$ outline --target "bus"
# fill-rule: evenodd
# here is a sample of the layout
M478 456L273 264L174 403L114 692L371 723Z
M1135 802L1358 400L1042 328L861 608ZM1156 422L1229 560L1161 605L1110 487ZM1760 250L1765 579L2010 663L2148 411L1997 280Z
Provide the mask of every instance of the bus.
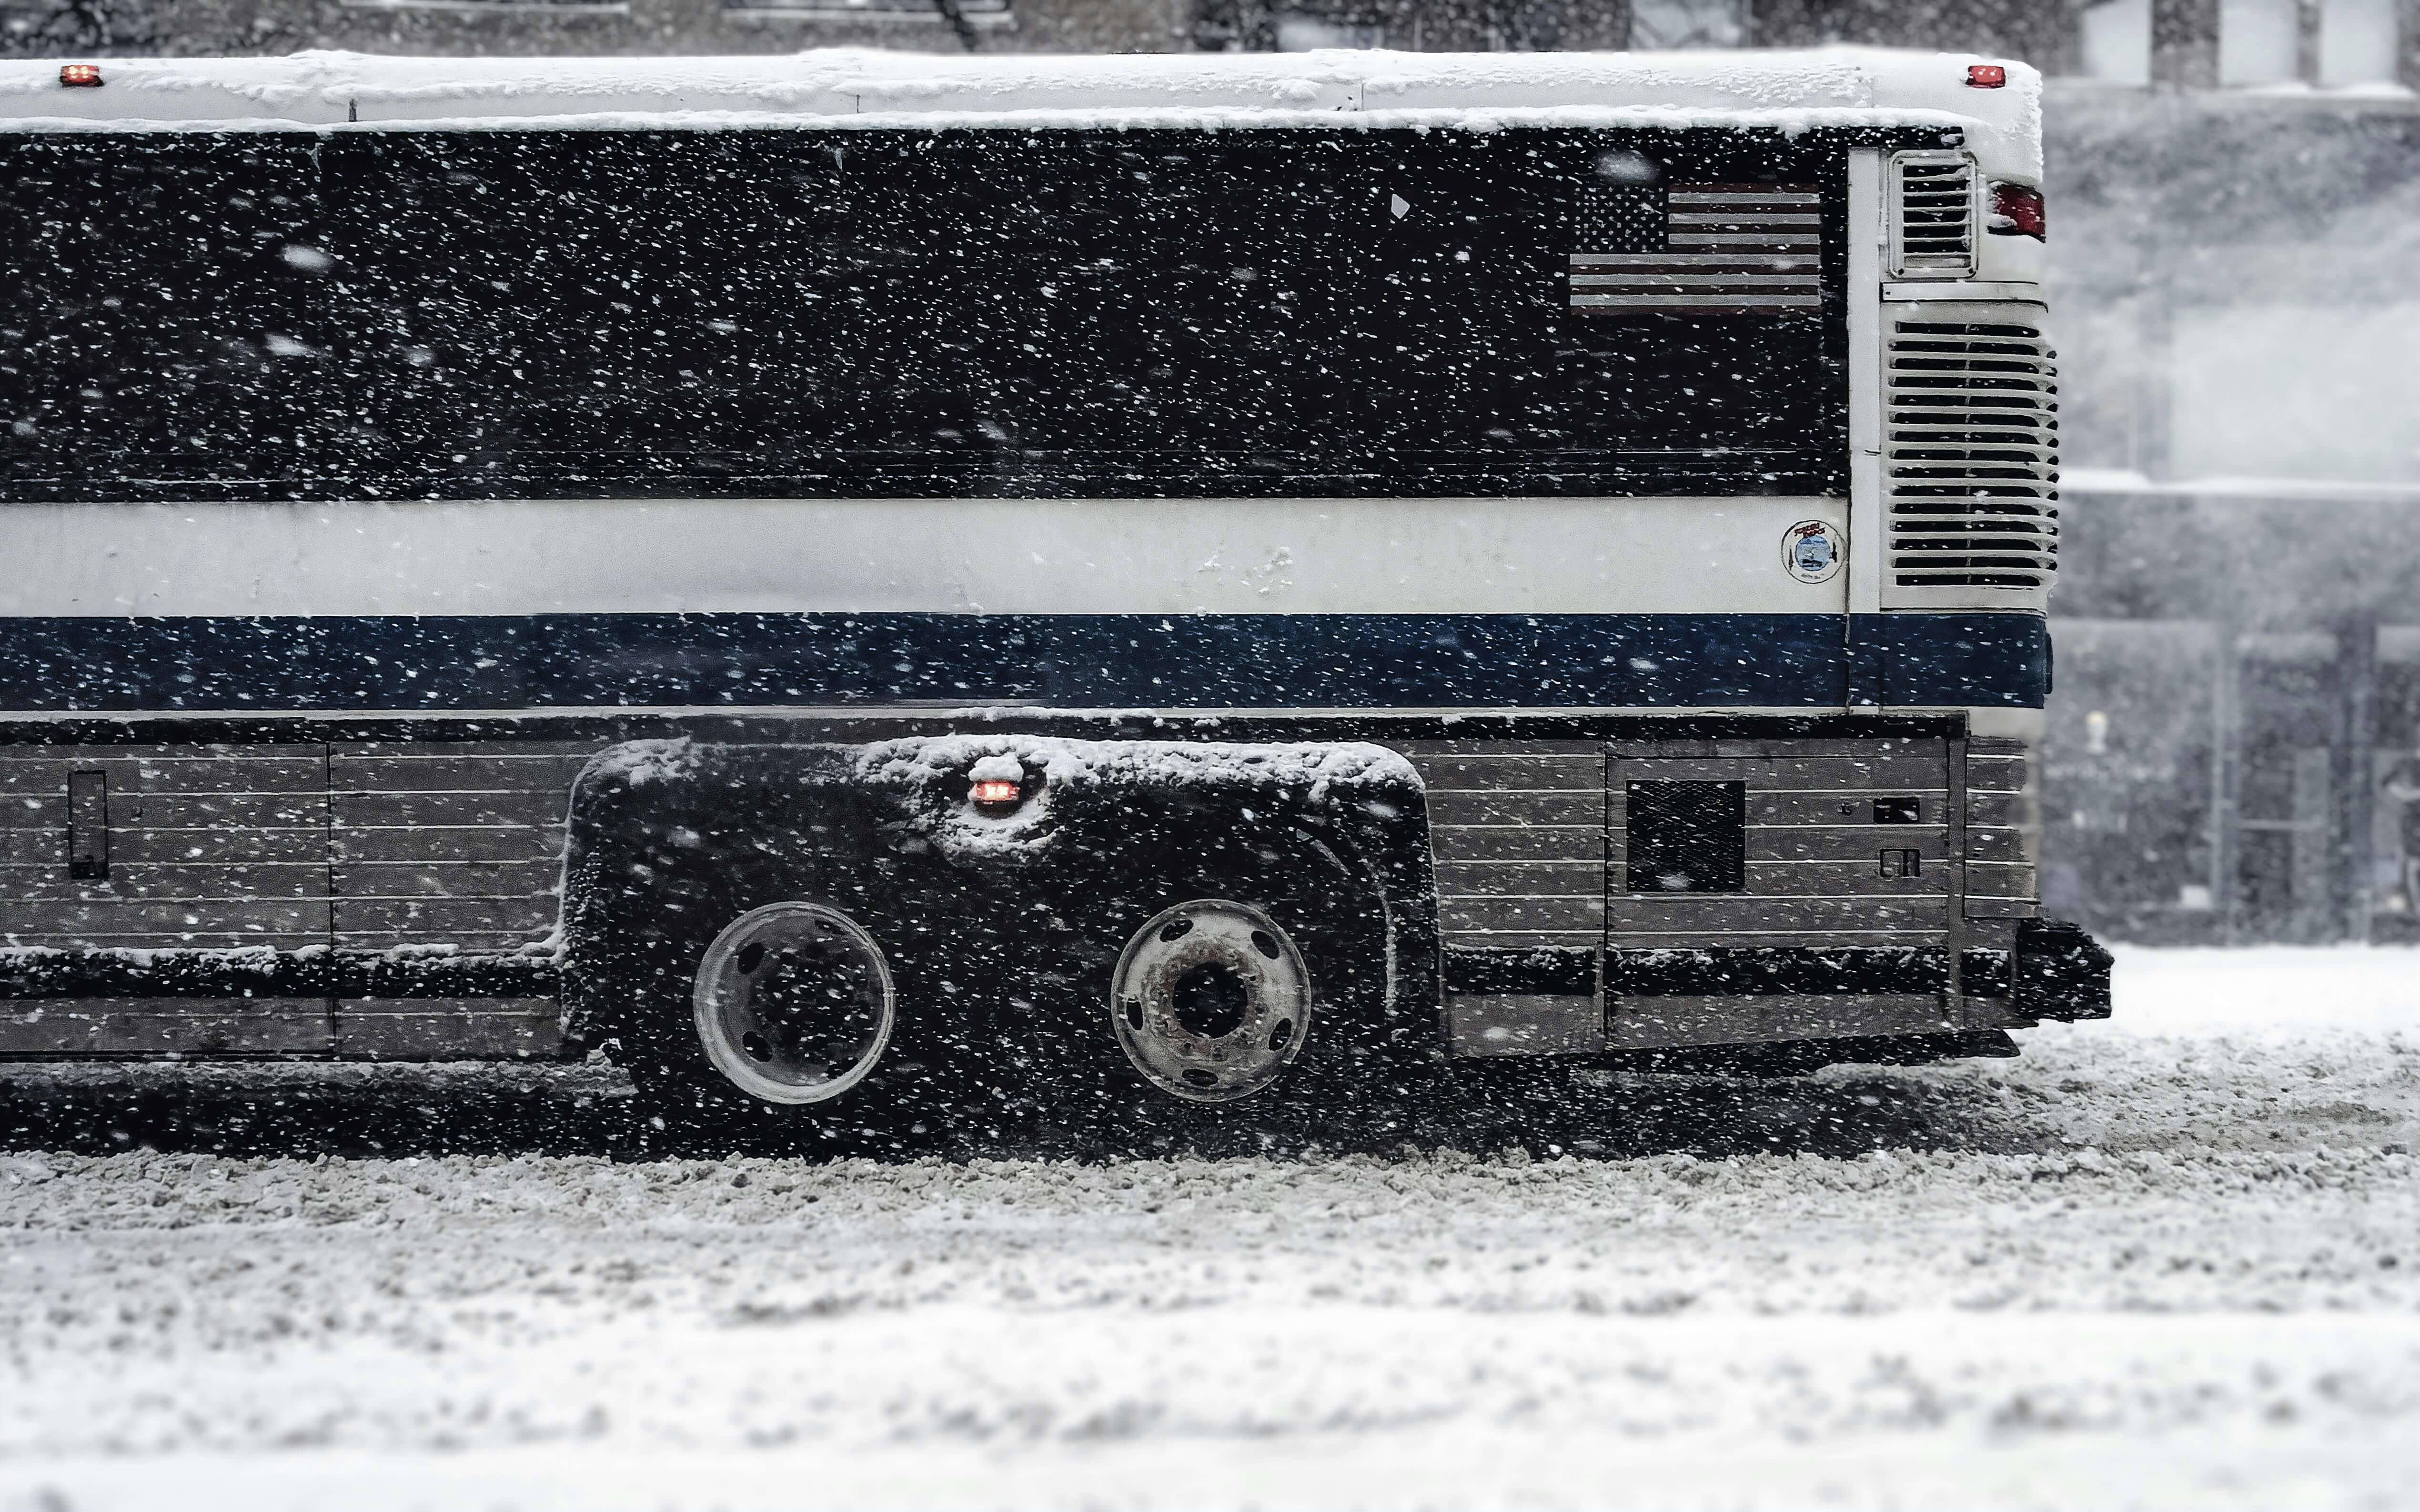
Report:
M2040 77L2006 60L1839 50L1799 54L937 57L852 52L675 60L295 57L0 63L10 257L0 355L8 432L0 505L0 1054L22 1058L613 1059L669 1127L876 1128L994 1097L1105 1128L1348 1127L1398 1093L1505 1069L1811 1065L2015 1054L2009 1029L2108 1013L2108 954L2073 926L2038 917L2032 754L2053 671L2044 616L2058 543L2055 357L2044 317Z

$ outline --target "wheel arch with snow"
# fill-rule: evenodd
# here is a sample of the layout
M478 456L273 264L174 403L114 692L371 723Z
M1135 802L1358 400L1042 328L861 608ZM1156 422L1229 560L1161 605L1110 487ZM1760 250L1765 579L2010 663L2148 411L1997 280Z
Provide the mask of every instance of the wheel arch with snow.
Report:
M625 1065L666 1121L784 1120L870 1128L933 1115L986 1079L1063 1120L1184 1113L1249 1102L1309 1131L1359 1102L1354 1088L1435 1058L1439 1032L1436 908L1421 782L1409 762L1379 746L1087 741L1003 733L809 746L631 741L598 754L573 785L565 866L562 993L567 1031ZM1118 1020L1119 960L1169 963L1156 980L1199 999L1125 1026ZM1140 930L1166 915L1190 943L1144 950Z

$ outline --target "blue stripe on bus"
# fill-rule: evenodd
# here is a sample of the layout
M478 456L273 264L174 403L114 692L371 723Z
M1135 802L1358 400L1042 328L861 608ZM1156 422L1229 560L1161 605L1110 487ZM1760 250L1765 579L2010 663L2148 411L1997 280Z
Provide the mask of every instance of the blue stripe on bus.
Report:
M2040 617L2020 613L1855 616L1807 615L963 615L923 613L563 614L492 617L32 618L0 620L0 709L16 712L496 710L615 706L752 706L1014 700L1070 707L1562 707L2040 706L2047 674L2047 636Z

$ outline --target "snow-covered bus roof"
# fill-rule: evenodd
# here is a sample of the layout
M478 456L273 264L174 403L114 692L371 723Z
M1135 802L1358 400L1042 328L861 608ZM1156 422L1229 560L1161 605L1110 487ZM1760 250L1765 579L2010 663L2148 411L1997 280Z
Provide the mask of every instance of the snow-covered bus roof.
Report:
M856 127L1108 129L1304 126L1488 129L1515 126L1775 128L1792 131L1845 125L1960 129L1985 165L2002 177L2039 177L2040 78L2030 67L1979 56L1839 48L1802 52L1649 54L1420 54L1342 50L1284 54L935 55L853 49L736 57L431 58L310 52L279 57L101 60L101 87L63 86L60 60L0 61L0 131ZM1977 62L2005 66L2005 87L1971 87L1967 69Z

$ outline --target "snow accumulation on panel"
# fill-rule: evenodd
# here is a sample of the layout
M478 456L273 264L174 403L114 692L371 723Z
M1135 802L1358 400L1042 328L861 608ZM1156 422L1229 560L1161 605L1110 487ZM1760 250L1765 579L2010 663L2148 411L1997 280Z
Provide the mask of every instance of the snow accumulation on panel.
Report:
M1211 742L1083 741L1014 733L972 733L895 739L868 745L783 748L796 758L800 780L842 780L901 801L917 831L943 853L963 859L1028 863L1049 852L1062 833L1068 801L1107 794L1113 803L1138 794L1181 790L1282 794L1314 810L1347 803L1382 821L1397 817L1404 795L1420 791L1419 772L1400 753L1373 744L1226 744ZM626 742L599 754L587 764L577 786L582 793L615 782L633 788L721 777L725 761L752 748L709 746L682 738ZM976 780L1019 780L1025 795L1013 810L991 813L970 800L969 786Z
M0 998L25 1006L61 998L221 998L541 996L553 991L551 973L561 944L560 930L506 952L467 951L454 942L402 943L380 949L343 949L325 943L287 949L268 946L213 947L0 946Z
M1965 56L1844 48L1774 54L1440 54L1342 51L1285 54L950 57L843 48L764 58L405 58L327 52L258 58L108 60L101 89L62 89L55 61L0 62L0 120L15 130L661 128L706 129L763 126L1098 129L1274 127L1491 129L1512 126L1761 127L1795 131L1838 126L1944 127L2020 145L2039 133L2039 74L2011 63L2008 88L1981 92L1964 87Z
M1109 785L1185 787L1280 786L1310 789L1315 799L1330 783L1419 785L1416 768L1399 753L1375 744L1228 744L1212 742L1080 741L1007 733L989 733L906 738L863 747L860 769L876 783L920 783L947 776L984 775L1015 762L1022 771L1039 773L1047 782L1070 787Z
M110 948L103 949L9 944L0 948L0 978L37 978L49 971L90 961L99 955L131 969L172 968L204 962L221 974L270 977L289 969L293 962L324 960L334 956L334 948L323 944L287 949L267 946L223 948Z
M685 736L666 739L624 742L597 754L585 766L579 781L582 788L598 781L617 781L633 788L681 779L693 774L698 765L699 750L692 739Z
M927 835L943 852L970 858L1027 859L1047 849L1059 831L1057 806L1065 797L1096 790L1255 789L1297 791L1314 810L1334 801L1384 804L1388 793L1418 792L1421 782L1412 764L1394 751L1373 744L1234 745L1203 742L1081 741L1001 733L908 738L861 747L856 766L867 785L900 793L923 820ZM963 800L968 779L1025 779L1031 796L1011 813L989 816Z

